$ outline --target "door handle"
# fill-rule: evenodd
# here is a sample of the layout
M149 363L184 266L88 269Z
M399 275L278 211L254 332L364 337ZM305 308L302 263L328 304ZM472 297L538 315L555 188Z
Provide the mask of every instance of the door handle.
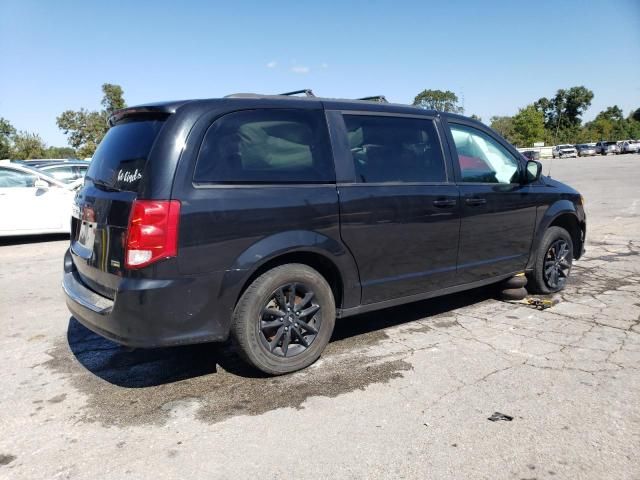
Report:
M450 199L439 199L432 202L435 207L442 208L452 207L456 206L457 202L456 200Z
M465 201L466 204L472 206L477 206L486 204L486 199L482 198L474 197L472 198L467 198Z

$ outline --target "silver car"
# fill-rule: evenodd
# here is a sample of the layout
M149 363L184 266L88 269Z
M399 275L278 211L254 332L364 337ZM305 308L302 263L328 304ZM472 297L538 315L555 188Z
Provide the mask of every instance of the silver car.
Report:
M576 146L576 151L577 149L578 156L589 156L596 155L596 149L595 145L587 144L580 144Z
M598 154L606 155L611 153L616 154L620 153L619 146L618 148L617 142L613 141L601 141L596 144L596 150Z
M578 153L576 149L573 145L563 144L565 145L560 145L553 147L552 154L553 158L560 157L558 158L569 157L577 157Z
M623 141L621 147L620 146L621 153L636 153L640 151L640 141L634 140L625 140L627 141Z

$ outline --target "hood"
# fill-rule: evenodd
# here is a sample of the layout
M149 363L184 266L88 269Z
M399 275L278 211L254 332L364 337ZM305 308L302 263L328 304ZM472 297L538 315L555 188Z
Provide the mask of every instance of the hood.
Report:
M569 193L572 194L579 195L579 192L568 185L564 183L549 177L543 175L542 178L543 181L547 186L561 190L565 193Z

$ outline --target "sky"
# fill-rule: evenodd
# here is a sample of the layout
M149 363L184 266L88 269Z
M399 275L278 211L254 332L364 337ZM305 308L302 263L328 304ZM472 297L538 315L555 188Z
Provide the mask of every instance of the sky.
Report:
M38 133L48 145L66 146L66 138L56 125L55 118L66 109L99 110L103 82L122 85L128 105L164 100L219 97L236 92L278 93L309 87L319 96L349 98L383 94L392 102L409 103L423 89L452 90L458 95L467 115L477 114L487 123L492 115L513 115L522 107L544 96L552 97L558 89L584 85L596 94L584 120L589 120L608 106L619 105L626 114L640 106L640 0L494 1L467 0L415 1L403 0L230 1L65 1L0 0L0 114L18 129Z

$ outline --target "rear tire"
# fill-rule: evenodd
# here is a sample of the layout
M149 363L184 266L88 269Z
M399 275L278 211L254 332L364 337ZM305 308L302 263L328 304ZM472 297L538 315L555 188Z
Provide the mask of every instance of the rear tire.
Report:
M326 280L315 270L305 264L286 264L267 271L252 282L242 295L235 308L231 333L243 358L260 371L272 375L280 375L300 370L314 363L320 356L331 337L335 323L335 303L331 289Z
M566 230L560 227L553 226L548 228L544 235L537 251L533 270L529 277L528 288L532 293L547 294L558 292L564 288L570 272L573 260L573 244L571 236Z

